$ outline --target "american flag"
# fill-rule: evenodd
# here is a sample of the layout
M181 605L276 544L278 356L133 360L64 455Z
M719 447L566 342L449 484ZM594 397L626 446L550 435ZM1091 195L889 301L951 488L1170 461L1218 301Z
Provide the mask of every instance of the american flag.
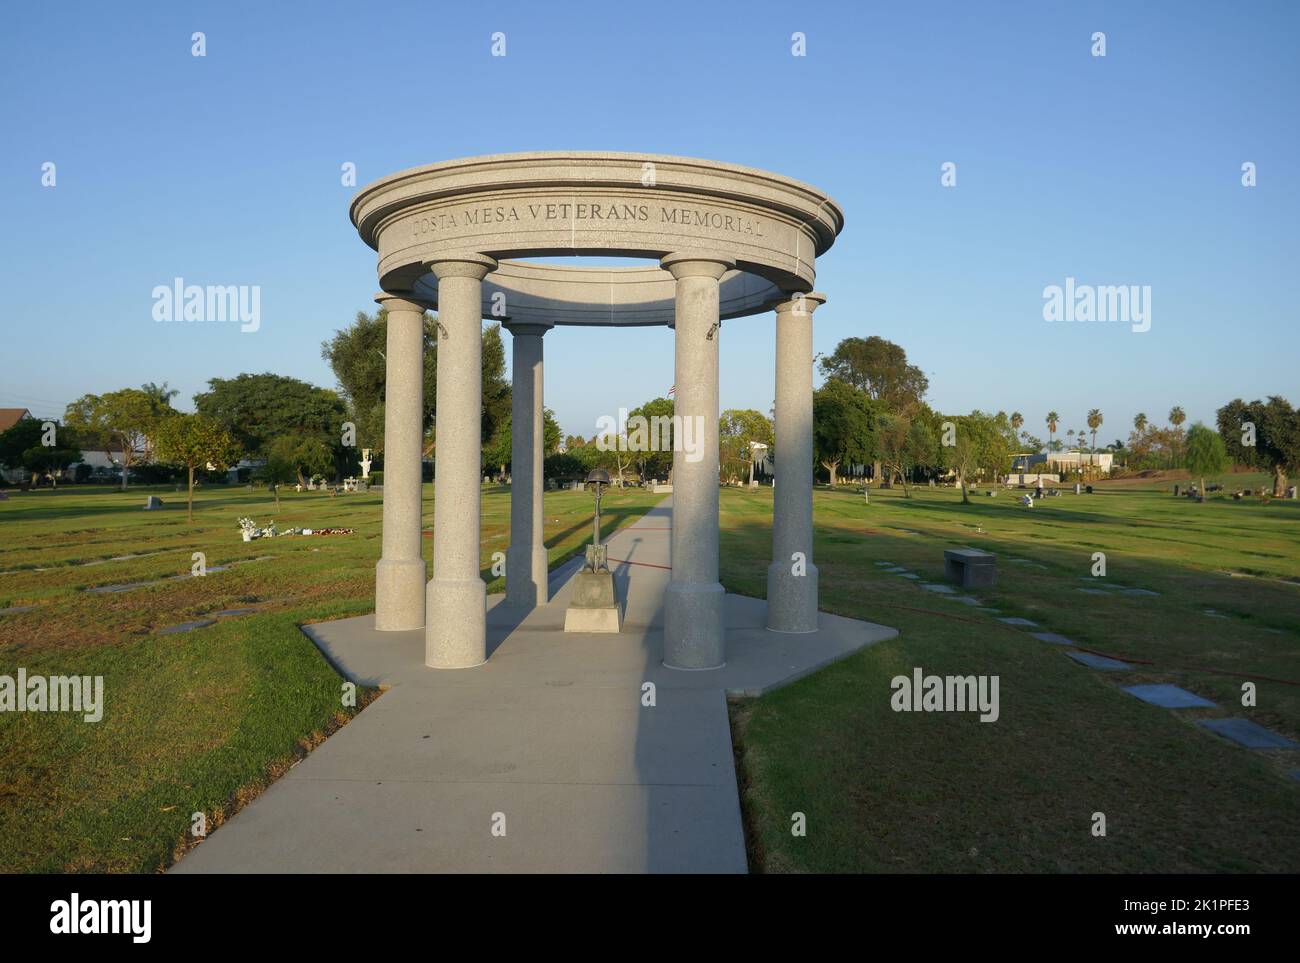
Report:
M670 387L668 393L668 397L674 397L675 393L675 384Z

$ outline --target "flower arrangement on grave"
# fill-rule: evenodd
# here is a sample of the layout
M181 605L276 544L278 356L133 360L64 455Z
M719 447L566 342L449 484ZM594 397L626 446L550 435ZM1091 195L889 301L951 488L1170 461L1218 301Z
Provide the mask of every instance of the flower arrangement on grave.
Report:
M238 521L244 540L248 541L263 537L274 537L278 534L273 520L268 526L261 528L250 518L242 516Z

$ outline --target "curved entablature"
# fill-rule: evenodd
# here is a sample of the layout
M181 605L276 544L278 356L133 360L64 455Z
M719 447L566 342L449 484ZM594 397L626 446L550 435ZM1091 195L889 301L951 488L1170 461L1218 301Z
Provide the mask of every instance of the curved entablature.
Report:
M675 310L675 281L670 273L658 267L609 268L553 266L504 261L483 280L482 314L487 319L553 325L638 326L672 324ZM720 316L725 319L761 313L782 296L781 290L769 281L753 274L733 270L724 275L720 283ZM415 299L434 306L437 302L437 278L426 273L410 292Z
M522 263L516 259L552 255L624 256L657 260L670 254L721 254L736 266L722 278L722 318L756 314L784 293L811 291L815 278L815 257L830 247L843 224L843 212L829 197L806 184L759 170L703 160L649 154L556 152L496 155L444 162L391 175L361 189L351 205L351 217L363 239L379 252L380 286L437 304L437 279L427 270L429 261L482 254L500 263L484 280L483 317L552 324L605 325L653 325L673 321L673 276L654 265L631 268L571 267Z

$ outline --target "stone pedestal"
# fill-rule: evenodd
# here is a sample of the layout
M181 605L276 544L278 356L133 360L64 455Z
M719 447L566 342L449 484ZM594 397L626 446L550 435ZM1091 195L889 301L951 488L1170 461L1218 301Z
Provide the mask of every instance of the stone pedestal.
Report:
M593 571L585 568L574 577L571 600L567 609L564 628L565 632L608 633L618 633L621 628L621 610L615 593L612 573L607 570Z

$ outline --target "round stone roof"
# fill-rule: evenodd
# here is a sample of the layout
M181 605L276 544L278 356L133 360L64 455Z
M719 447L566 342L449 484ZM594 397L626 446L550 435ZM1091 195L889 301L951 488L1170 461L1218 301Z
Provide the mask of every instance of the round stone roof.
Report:
M772 301L813 288L816 256L828 249L843 226L843 211L827 194L799 181L757 169L699 159L652 154L596 152L543 152L492 155L441 162L392 174L362 188L351 203L350 215L362 239L378 252L380 287L437 305L437 280L425 265L434 260L482 254L499 262L483 283L483 317L526 323L590 325L668 324L673 320L675 281L657 262L666 255L696 253L734 263L721 282L721 317L728 318L764 312ZM528 257L583 256L646 258L653 263L632 267L571 266L529 262Z

